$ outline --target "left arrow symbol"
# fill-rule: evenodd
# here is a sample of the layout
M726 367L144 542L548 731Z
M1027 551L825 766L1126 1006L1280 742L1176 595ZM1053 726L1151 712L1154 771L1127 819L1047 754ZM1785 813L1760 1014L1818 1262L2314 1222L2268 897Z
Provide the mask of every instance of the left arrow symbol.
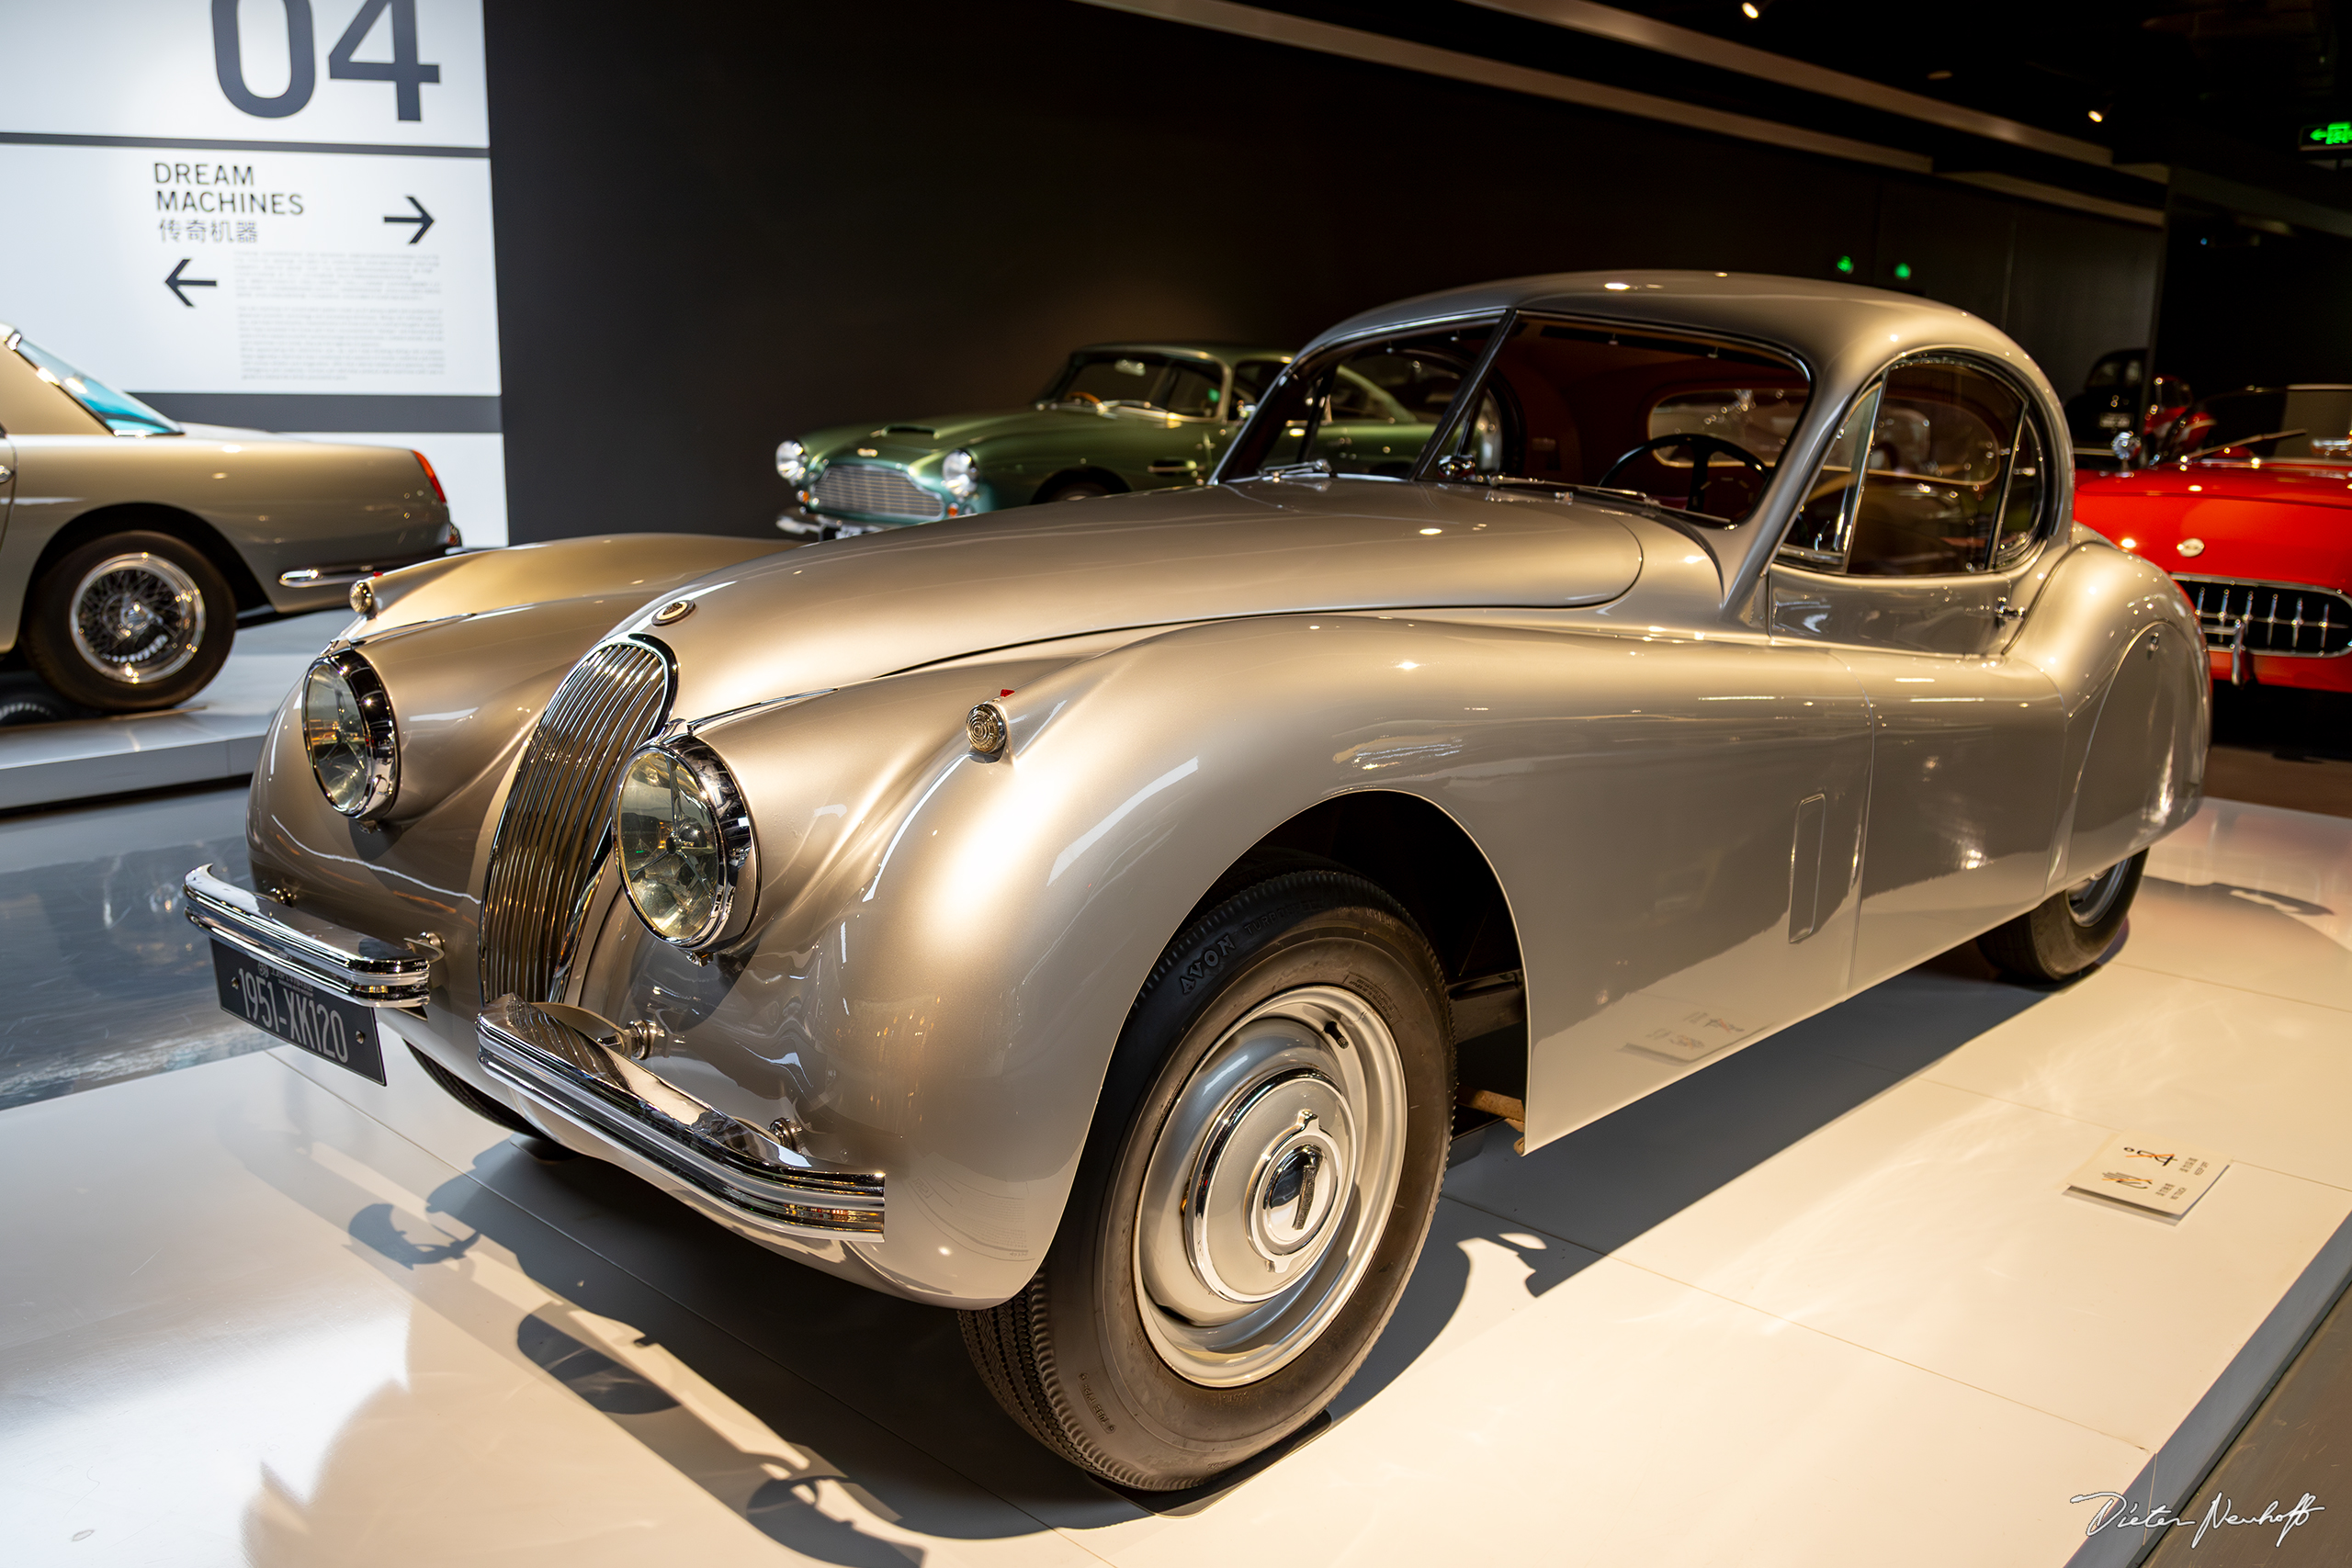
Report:
M218 288L218 281L186 277L184 274L190 262L189 258L183 258L164 281L184 306L193 308L194 303L184 291L190 288Z

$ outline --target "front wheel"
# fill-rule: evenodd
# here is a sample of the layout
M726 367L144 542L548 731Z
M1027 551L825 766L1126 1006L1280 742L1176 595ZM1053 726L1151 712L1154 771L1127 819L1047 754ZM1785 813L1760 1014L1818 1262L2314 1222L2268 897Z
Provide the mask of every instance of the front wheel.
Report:
M1427 1234L1443 1170L1453 1095L1451 1019L1442 973L1424 939L1396 902L1366 880L1317 869L1276 876L1227 899L1171 942L1136 1002L1114 1054L1095 1122L1060 1228L1039 1274L1007 1303L961 1315L967 1349L999 1403L1046 1445L1103 1478L1141 1490L1193 1486L1280 1441L1314 1418L1358 1368L1392 1314Z
M193 547L166 534L141 531L103 537L70 551L44 571L28 596L25 645L29 662L49 686L74 702L110 713L166 708L186 701L209 683L225 661L234 635L236 608L232 592L220 570Z
M2110 946L2122 928L2143 874L2148 852L2144 851L2050 897L2033 909L1979 937L1977 945L1986 959L2004 972L2029 982L2050 983L2070 979L2090 966Z

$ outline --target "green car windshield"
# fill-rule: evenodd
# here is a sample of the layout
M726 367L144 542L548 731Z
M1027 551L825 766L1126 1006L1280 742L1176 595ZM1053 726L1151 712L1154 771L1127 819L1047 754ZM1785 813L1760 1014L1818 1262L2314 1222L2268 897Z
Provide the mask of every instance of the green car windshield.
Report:
M40 348L19 333L10 336L8 344L35 368L42 378L59 386L114 434L123 435L182 434L181 426L140 400L80 370L60 357Z
M1183 416L1203 417L1219 413L1223 377L1219 366L1206 361L1175 360L1159 354L1129 351L1074 355L1038 400L1051 404L1091 408L1129 407Z

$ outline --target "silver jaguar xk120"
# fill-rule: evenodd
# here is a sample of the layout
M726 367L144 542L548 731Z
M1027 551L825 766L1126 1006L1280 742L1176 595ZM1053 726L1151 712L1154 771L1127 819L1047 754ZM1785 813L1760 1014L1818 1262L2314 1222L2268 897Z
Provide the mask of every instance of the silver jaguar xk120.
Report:
M1396 1304L1430 1224L1458 1102L1491 1107L1539 1145L1972 938L2007 971L2048 982L2085 970L2117 939L2148 847L2197 807L2208 719L2202 637L2165 574L2072 525L2066 427L2051 386L2007 337L1954 309L1852 288L1717 273L1531 277L1405 301L1334 327L1286 369L1205 487L1022 511L751 558L738 540L625 536L431 562L355 590L360 615L278 716L252 792L254 892L192 872L190 912L213 932L224 1007L380 1081L387 1033L460 1101L539 1141L621 1165L733 1232L869 1287L959 1311L978 1371L1013 1417L1071 1461L1139 1489L1193 1485L1301 1427L1357 1368ZM1407 474L1331 431L1329 389L1345 374L1454 386Z

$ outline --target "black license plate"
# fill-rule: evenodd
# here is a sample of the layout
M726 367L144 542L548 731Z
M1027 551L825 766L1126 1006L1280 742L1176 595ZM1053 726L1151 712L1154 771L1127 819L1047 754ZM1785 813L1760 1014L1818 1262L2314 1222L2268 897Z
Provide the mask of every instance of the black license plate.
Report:
M322 992L305 980L252 958L217 940L211 947L222 1010L284 1042L382 1085L387 1081L380 1040L372 1009Z

